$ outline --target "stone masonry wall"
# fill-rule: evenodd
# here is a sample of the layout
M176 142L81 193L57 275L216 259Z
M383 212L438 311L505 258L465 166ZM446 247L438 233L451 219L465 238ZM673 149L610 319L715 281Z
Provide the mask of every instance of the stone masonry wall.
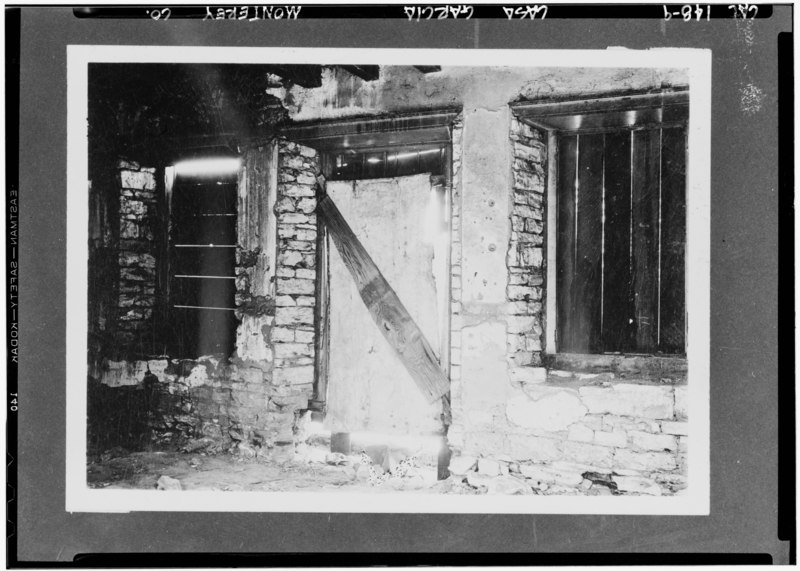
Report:
M527 382L544 381L545 372L541 365L542 339L544 327L543 302L544 260L544 226L545 176L547 165L546 135L512 117L510 135L513 157L512 167L513 203L511 217L511 236L507 253L508 281L506 292L508 302L507 341L509 369L509 376L512 382Z
M463 445L464 421L464 410L462 400L462 380L461 373L462 361L462 274L462 185L463 117L459 116L452 125L451 208L451 268L451 285L450 298L451 302L450 325L450 377L451 423L448 429L448 440L452 445L459 446Z
M119 161L118 166L119 199L119 279L116 327L116 346L128 348L128 352L149 353L152 346L152 316L155 304L156 264L154 239L157 225L155 168L143 167L133 161Z
M509 474L540 492L547 494L579 493L591 495L622 494L669 495L679 493L686 488L688 439L686 385L666 386L583 379L580 386L551 377L548 382L525 385L521 394L509 400L507 408L507 423L497 451L482 450L480 454L461 454L451 461L451 470L470 479Z
M123 387L144 389L148 397L135 401L149 410L135 412L135 418L148 417L152 440L177 443L189 449L229 450L244 456L267 456L284 460L294 455L294 433L298 415L307 409L314 383L314 312L316 281L316 177L319 162L315 150L285 142L275 143L243 152L243 168L238 184L237 248L236 255L236 317L241 321L237 329L236 350L231 358L207 357L195 360L160 357L136 360L107 360L91 371L103 389L95 388L89 399L109 398L108 389ZM130 259L129 274L142 278L135 280L142 303L152 300L155 275L155 257ZM127 199L142 195L152 200L152 170L142 170L139 179L127 174L122 177L129 185L141 180L141 190L129 192ZM148 226L136 220L137 227L125 231L129 237L148 239ZM94 440L101 443L114 441L102 432L108 428L94 426ZM121 206L123 230L127 227L123 212L141 212L140 206ZM134 435L125 435L124 441L135 441ZM142 313L141 325L150 317Z
M512 476L515 486L529 487L545 494L578 493L591 495L614 494L668 495L678 493L686 487L688 436L686 384L657 382L629 370L623 377L610 372L591 374L546 369L542 366L545 288L545 196L547 164L546 135L510 117L511 193L509 246L506 255L508 278L506 290L506 361L508 365L508 382L495 384L491 396L482 396L487 403L491 397L503 404L485 412L462 406L461 392L470 390L453 377L453 424L448 439L454 453L450 471L478 487L499 485L497 478ZM453 251L460 247L461 238L454 230ZM454 313L453 324L461 324L458 313ZM457 211L454 205L453 224L455 229ZM453 336L462 332L454 325Z
M274 384L285 392L307 400L312 397L314 377L314 313L316 285L316 252L317 232L316 201L316 175L320 173L317 153L313 149L282 140L279 149L279 168L275 212L277 221L278 243L275 326L271 334L275 356Z

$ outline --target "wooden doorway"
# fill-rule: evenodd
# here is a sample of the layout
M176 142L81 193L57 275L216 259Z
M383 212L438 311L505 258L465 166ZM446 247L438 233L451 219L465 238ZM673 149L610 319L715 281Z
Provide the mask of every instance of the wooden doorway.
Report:
M432 177L428 173L391 178L327 182L327 192L356 236L397 294L435 352L442 367L447 368L449 336L449 234L447 220L449 202L442 177ZM329 341L325 424L334 433L368 432L386 434L418 435L443 433L442 401L428 402L366 308L350 273L336 248L331 245L328 250L329 268L329 292L328 321Z

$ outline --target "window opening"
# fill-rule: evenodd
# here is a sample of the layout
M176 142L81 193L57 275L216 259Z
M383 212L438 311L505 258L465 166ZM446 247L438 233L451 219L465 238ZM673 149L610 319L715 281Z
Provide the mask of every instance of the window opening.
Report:
M579 134L567 132L557 133L558 159L557 305L558 309L558 351L577 353L650 353L681 354L685 353L685 157L686 129L684 125L654 126L641 128Z
M169 354L181 358L195 358L206 355L229 355L233 350L237 322L235 316L235 267L237 208L237 173L240 162L235 158L199 159L176 164L174 182L171 190L169 232L170 241L169 256L169 335L166 341Z

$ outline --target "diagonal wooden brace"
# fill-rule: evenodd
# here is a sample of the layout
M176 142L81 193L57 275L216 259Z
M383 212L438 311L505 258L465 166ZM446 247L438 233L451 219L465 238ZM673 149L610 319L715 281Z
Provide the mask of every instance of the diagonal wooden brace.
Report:
M377 326L392 347L427 400L431 403L446 396L449 390L449 381L440 366L432 348L422 332L343 217L330 197L320 194L317 211L327 228L344 262L356 284L360 295Z

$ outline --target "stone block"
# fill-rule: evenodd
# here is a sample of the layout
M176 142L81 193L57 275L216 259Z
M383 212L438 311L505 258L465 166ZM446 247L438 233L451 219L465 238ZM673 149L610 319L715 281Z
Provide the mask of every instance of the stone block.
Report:
M316 191L312 182L308 184L279 184L279 194L291 197L316 197Z
M510 301L519 300L540 300L542 296L542 289L539 287L534 287L527 285L509 285L507 288L507 296Z
M536 352L542 351L541 334L530 335L526 336L526 342L525 346L526 350Z
M515 142L513 146L515 156L527 160L539 163L542 162L541 149L537 147L525 145L518 142Z
M295 150L293 149L290 151L287 148L287 152L280 155L280 169L289 169L300 170L304 168L305 161L303 157L301 156L289 154L287 153Z
M659 451L666 450L672 451L677 450L677 442L676 437L668 434L653 434L646 432L633 431L630 434L633 446L638 449L645 450Z
M455 456L450 459L449 468L450 473L457 476L462 476L470 472L474 471L477 463L477 458L473 456Z
M275 299L275 303L276 307L291 307L297 305L294 298L288 295L277 295Z
M120 183L121 187L131 189L141 189L154 190L156 186L155 178L153 173L144 171L136 171L124 169L119 170L120 178Z
M541 268L543 261L543 248L530 245L524 245L521 250L521 260L524 265L536 268Z
M309 224L315 221L315 216L302 213L284 213L279 218L279 224Z
M291 359L297 357L313 357L314 353L313 345L302 343L275 343L273 348L275 357L283 359Z
M290 328L284 327L274 327L271 331L270 338L272 342L291 342L295 341L295 330Z
M667 419L672 418L674 412L672 388L668 387L645 385L617 384L609 387L588 386L580 388L580 396L584 405L588 407L590 413L609 413L624 416L642 417L656 419Z
M294 334L295 340L299 343L313 343L315 336L313 331L296 330Z
M627 434L622 431L615 431L611 432L599 431L595 433L594 443L603 446L622 448L626 447L628 444Z
M509 400L506 409L508 420L515 425L540 431L554 432L565 430L572 424L579 421L586 413L587 409L581 403L574 391L552 389L534 396L539 398L523 395Z
M275 311L275 321L276 325L286 325L309 324L314 324L314 315L313 308L305 307L278 307Z
M538 316L509 316L506 318L507 328L507 332L512 334L527 333L535 330L536 326L540 328Z
M135 239L139 238L140 234L140 230L139 225L134 222L128 221L122 221L120 225L120 238L125 239Z
M518 169L513 171L514 188L525 190L529 190L538 188L542 188L542 182L539 176L535 174Z
M505 440L505 434L494 432L488 432L470 431L465 433L463 450L465 454L471 455L486 454L492 454L504 450Z
M542 234L544 229L544 225L541 221L533 219L525 219L525 231L535 234Z
M619 448L614 456L614 467L632 470L638 470L646 472L669 471L676 469L677 465L674 454L663 452L637 452Z
M685 421L662 421L661 426L661 431L666 434L681 436L688 436L689 423Z
M316 271L312 269L308 269L298 268L296 271L296 277L299 279L316 280Z
M296 207L294 202L291 197L284 196L277 201L274 207L274 212L279 215L286 213L292 213L296 211Z
M577 423L569 426L567 439L574 441L591 443L594 439L595 431L581 423Z
M606 415L602 417L603 421L603 430L610 431L617 430L626 431L641 431L653 433L657 433L661 430L658 422L651 419L623 417L615 415Z
M688 420L688 387L684 385L674 387L674 403L675 417L677 420L684 421Z
M562 448L563 442L559 440L535 436L513 434L509 434L506 439L507 441L507 451L510 456L516 460L529 460L537 462L546 462L560 459L563 453Z
M469 472L467 475L467 481L469 485L473 487L478 489L487 488L493 480L494 478L491 476L475 473L477 472Z
M614 455L614 449L607 447L591 444L568 441L564 443L563 452L563 459L569 461L601 467L611 467Z
M500 464L492 459L484 458L480 458L477 462L478 473L489 476L496 476L500 475Z
M611 478L617 485L618 490L624 492L658 496L662 495L662 491L659 485L652 480L646 478L631 476L619 476L615 475Z
M303 184L312 185L316 184L316 178L314 174L308 173L299 173L296 180L299 184Z
M595 431L602 430L603 426L603 416L599 415L588 414L581 420L582 424Z
M531 488L518 478L507 475L501 475L491 480L488 485L487 493L491 495L521 495L531 493Z
M553 484L570 487L579 486L583 479L582 474L578 471L570 471L566 470L534 465L529 465L521 464L520 471L525 477L535 481L549 484Z
M296 250L284 250L279 253L278 259L278 264L285 266L294 267L300 265L303 259L301 252Z
M280 368L275 370L273 374L273 382L276 384L283 384L296 385L313 383L314 379L314 366L300 366L302 367Z
M278 278L276 288L278 294L298 294L313 295L315 291L315 283L313 280L294 278Z
M317 204L316 198L301 198L297 203L296 207L298 211L307 214L313 213L316 208Z

